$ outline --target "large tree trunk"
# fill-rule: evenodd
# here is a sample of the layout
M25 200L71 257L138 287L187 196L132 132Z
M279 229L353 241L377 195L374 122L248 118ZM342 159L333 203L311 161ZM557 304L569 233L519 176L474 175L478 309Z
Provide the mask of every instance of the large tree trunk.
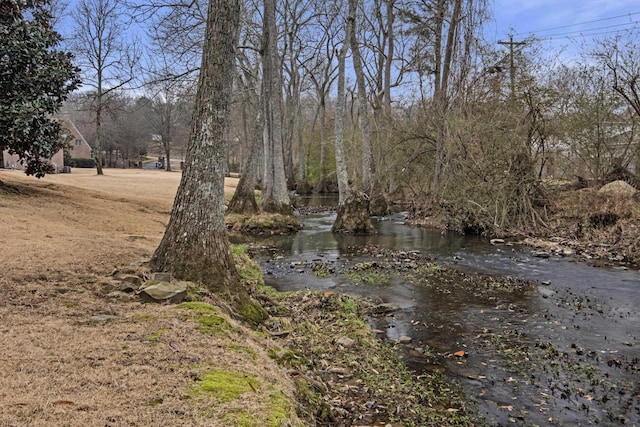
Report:
M372 176L374 167L372 149L370 123L368 111L368 106L367 91L363 68L362 60L356 32L356 20L357 0L349 0L349 19L352 26L349 43L352 51L354 72L356 77L357 89L358 111L362 137L362 187L367 194L372 186Z
M357 0L349 0L349 19L353 20L353 27L350 36L350 44L353 55L353 59L354 71L356 76L358 95L358 108L362 137L362 187L365 193L369 196L369 200L376 202L369 205L369 209L374 208L371 213L375 215L385 215L388 211L388 207L380 184L377 175L375 161L373 155L371 129L367 91L361 55L356 33L355 21L357 6Z
M299 120L299 91L297 83L297 76L293 75L291 77L293 81L290 84L289 92L286 99L285 110L286 124L284 132L286 136L284 139L285 167L287 186L289 190L294 190L297 182L294 172L293 152Z
M365 234L375 232L369 214L369 198L362 193L353 191L350 186L344 150L344 123L345 111L344 104L345 92L346 58L351 31L353 31L353 21L350 16L347 23L347 35L339 53L338 62L338 76L335 127L335 144L336 170L339 192L339 201L336 219L332 227L332 232Z
M449 108L449 91L448 87L450 78L451 68L457 44L457 35L463 0L455 0L454 6L447 33L444 60L441 55L443 30L447 12L447 4L446 0L439 0L438 11L436 42L436 62L434 99L437 118L435 167L433 185L433 195L435 200L439 199L443 188L444 172L447 161L447 123Z
M254 128L248 132L251 139L248 147L240 178L234 194L227 208L227 213L240 213L250 215L257 214L259 210L255 195L255 189L258 178L259 163L261 159L260 154L263 148L262 131L264 124L260 110L258 110Z
M324 94L324 89L323 89L317 93L320 97L319 112L318 110L319 120L320 146L320 155L319 164L320 176L318 182L314 191L318 193L328 193L327 180L327 171L326 160L327 142L325 129L326 123L326 98Z
M291 214L292 212L285 174L283 146L282 123L282 104L280 71L277 48L277 34L275 4L275 0L264 0L263 47L263 98L265 126L264 138L265 148L265 165L262 209L267 212L287 214Z
M165 166L166 171L172 171L171 166L171 160L170 162L171 156L171 149L170 151L171 146L170 142L165 144L164 143L164 148L166 159L166 168Z
M151 260L152 269L158 271L169 271L178 279L202 282L211 289L224 291L234 296L247 296L240 282L230 251L224 220L224 164L227 156L229 116L240 13L239 0L210 0L209 5L205 40L192 126L183 174L166 232Z
M103 175L103 171L102 164L103 160L102 151L102 125L101 120L102 106L102 99L100 95L98 95L97 100L96 123L96 131L95 148L94 159L98 175ZM98 89L99 91L102 89Z
M351 195L353 191L350 186L344 150L344 125L345 109L344 105L346 65L345 65L348 48L348 42L345 40L338 57L338 73L337 92L335 112L335 142L336 172L339 194L339 205L342 205Z

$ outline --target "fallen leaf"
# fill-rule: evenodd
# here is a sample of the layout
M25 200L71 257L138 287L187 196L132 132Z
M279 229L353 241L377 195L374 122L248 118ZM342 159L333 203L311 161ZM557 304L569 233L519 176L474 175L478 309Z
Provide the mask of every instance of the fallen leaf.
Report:
M454 355L458 357L464 357L466 354L464 350L461 350L454 353Z
M499 409L504 409L508 411L513 411L513 406L511 405L506 405L502 406L499 406Z
M72 405L76 404L72 401L66 400L58 400L51 403L55 406L68 405Z

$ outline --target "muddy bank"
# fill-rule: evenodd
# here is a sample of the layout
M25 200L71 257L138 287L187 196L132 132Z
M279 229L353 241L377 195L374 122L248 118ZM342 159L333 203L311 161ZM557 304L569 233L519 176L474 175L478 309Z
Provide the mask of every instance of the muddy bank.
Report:
M485 239L499 238L529 247L540 256L569 256L581 261L597 265L617 265L640 270L640 194L633 186L621 181L615 181L608 184L601 183L594 187L582 188L576 184L544 182L544 203L540 206L538 214L542 220L525 228L495 230L491 223L479 227L473 224L468 224L469 230L480 230ZM444 207L431 206L427 209L417 209L409 205L409 223L415 226L433 227L448 232L456 232L447 229L447 224L453 221Z

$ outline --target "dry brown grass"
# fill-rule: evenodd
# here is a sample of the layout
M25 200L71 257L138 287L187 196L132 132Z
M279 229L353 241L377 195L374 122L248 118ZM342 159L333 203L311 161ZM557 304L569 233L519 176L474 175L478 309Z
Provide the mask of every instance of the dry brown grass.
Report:
M635 195L599 192L597 188L585 188L577 190L556 191L553 195L548 224L543 236L572 249L579 257L591 261L610 263L622 263L634 268L640 266L640 215L639 192Z
M294 393L291 382L264 352L269 342L226 317L234 328L215 334L199 332L197 320L185 310L171 306L142 304L136 298L113 292L119 285L110 275L112 270L149 258L162 236L180 177L179 173L131 170L106 170L101 178L92 170L74 170L72 174L48 176L39 181L17 172L0 170L0 180L16 187L19 193L0 194L0 318L2 322L0 328L0 426L229 426L245 415L261 426L275 390L281 390L291 399ZM261 386L237 399L226 403L209 394L193 394L194 385L210 369L221 369L256 376Z

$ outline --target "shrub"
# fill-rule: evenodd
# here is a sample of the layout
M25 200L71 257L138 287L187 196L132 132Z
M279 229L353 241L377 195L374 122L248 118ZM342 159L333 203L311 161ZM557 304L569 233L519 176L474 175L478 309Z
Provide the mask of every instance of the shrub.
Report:
M95 163L94 159L86 158L70 158L69 161L68 166L80 168L93 168L95 167Z

